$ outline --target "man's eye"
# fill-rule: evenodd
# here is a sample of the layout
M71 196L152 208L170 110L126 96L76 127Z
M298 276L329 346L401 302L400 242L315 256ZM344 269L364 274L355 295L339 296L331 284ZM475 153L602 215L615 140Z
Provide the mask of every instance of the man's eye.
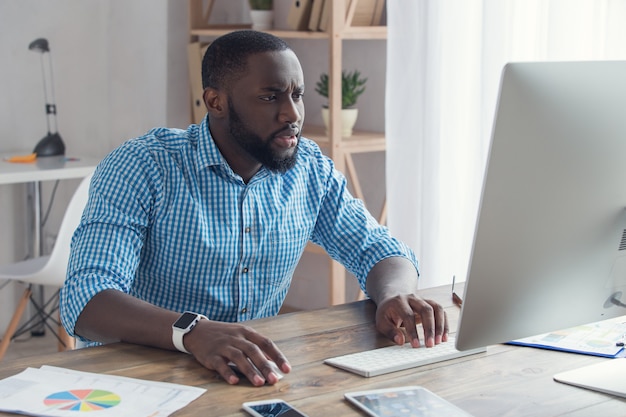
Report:
M270 95L268 96L264 96L260 97L261 100L266 101L275 101L277 97L275 96L277 95Z
M298 101L303 99L304 93L295 93L291 95L294 100L298 100Z

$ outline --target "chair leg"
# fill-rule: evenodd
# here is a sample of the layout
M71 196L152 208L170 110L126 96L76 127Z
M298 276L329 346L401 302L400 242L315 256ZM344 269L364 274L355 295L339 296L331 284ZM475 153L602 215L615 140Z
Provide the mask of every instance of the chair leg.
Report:
M1 362L15 333L20 320L28 303L30 299L31 293L30 287L25 289L17 307L0 343L0 360Z
M58 346L58 352L69 350L75 350L75 339L68 334L61 323L60 314L59 312L59 318L58 333L59 337Z

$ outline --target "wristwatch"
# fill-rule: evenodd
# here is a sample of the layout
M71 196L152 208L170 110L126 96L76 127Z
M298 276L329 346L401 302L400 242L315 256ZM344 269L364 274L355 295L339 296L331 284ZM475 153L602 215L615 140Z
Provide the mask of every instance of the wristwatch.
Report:
M172 340L175 347L180 351L186 353L191 353L186 350L183 343L183 339L184 335L190 332L196 325L201 319L207 319L207 317L203 315L196 313L186 311L180 316L172 326Z

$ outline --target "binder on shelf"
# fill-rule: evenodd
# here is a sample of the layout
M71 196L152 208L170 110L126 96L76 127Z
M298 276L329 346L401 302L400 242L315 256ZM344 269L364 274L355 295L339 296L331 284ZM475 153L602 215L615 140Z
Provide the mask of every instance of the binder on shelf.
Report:
M372 26L377 8L377 3L383 0L352 0L357 2L351 24L353 26Z
M319 31L323 31L323 32L327 31L329 22L330 8L331 6L332 8L332 0L327 0L329 1L324 1L322 5L322 9L320 14L320 18L318 28Z
M318 31L323 6L326 0L312 0L313 2L311 9L311 12L308 24L308 29L311 31ZM332 0L327 0L330 1Z
M351 26L376 26L380 25L385 5L385 0L345 0L345 9L346 25ZM320 19L319 28L320 31L327 31L328 29L330 12L330 7L332 7L332 0L326 0L323 5ZM354 12L351 18L348 15L352 7L354 7ZM351 6L354 1L355 6Z
M385 4L386 0L377 0L376 3L374 11L373 18L371 24L373 26L378 26L382 24L382 19L385 8Z
M308 29L309 20L313 3L313 0L293 0L287 18L287 24L290 29L295 30L303 31Z
M252 24L238 24L210 23L214 5L218 0L189 0L189 6L190 28L192 30L214 29L229 30L243 29L250 28Z
M195 42L188 45L188 64L189 71L192 112L192 122L197 124L202 121L206 114L206 110L203 99L202 75L201 74L202 59L209 44L202 44L199 42Z

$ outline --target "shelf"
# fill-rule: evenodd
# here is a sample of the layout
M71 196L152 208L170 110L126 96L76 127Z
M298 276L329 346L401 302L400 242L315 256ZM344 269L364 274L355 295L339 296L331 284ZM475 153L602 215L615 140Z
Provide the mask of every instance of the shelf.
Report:
M340 148L349 153L362 153L369 152L384 151L386 146L386 141L384 133L380 132L371 132L354 130L352 137L342 137L340 141L334 141L334 148ZM320 147L327 148L331 146L331 142L325 131L325 128L321 126L310 126L305 124L302 135L305 137L315 141Z
M337 35L340 39L351 40L374 40L379 39L384 41L387 37L387 26L370 26L368 27L353 27L347 28L341 33ZM329 32L323 32L303 31L281 30L269 30L264 32L266 32L281 38L288 39L321 39L325 40L329 39ZM218 26L210 28L194 29L190 29L190 35L200 37L217 37L234 30L243 29L250 29L251 25L240 25L228 26Z
M387 40L387 26L379 26L357 27L353 26L344 28L342 33L338 34L339 38L346 40Z
M316 142L327 156L333 160L335 168L344 173L351 185L353 195L365 202L364 195L356 165L354 155L384 151L386 147L385 133L355 130L350 137L341 137L341 98L342 50L344 41L355 40L386 40L388 35L387 26L353 26L352 22L364 23L362 19L355 19L359 5L368 4L377 7L384 7L384 0L325 0L329 6L327 31L267 30L263 31L283 39L316 40L326 42L328 51L329 94L328 100L329 117L332 121L332 132L327 133L324 126L304 125L302 135ZM236 30L252 28L250 24L223 25L209 24L212 6L216 0L189 0L190 12L190 28L189 33L192 44L200 40L210 40ZM339 263L331 260L329 276L329 304L338 304L346 302L345 282L346 271ZM194 76L198 76L197 68L201 66L201 55L199 47L195 45L192 49ZM324 249L309 242L305 251L325 255ZM386 206L384 202L378 221L383 224L386 220ZM201 80L195 80L196 86L194 90L198 95L201 91ZM193 102L201 102L201 97Z

